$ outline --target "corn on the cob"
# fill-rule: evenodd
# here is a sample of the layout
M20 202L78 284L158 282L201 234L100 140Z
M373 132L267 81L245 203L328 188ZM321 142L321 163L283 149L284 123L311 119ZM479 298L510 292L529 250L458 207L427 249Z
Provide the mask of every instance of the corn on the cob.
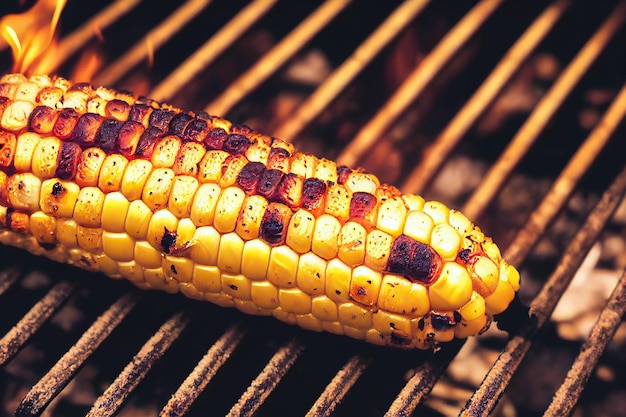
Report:
M455 337L474 336L488 327L493 315L506 309L519 287L519 273L503 260L496 245L459 212L412 195L401 195L395 187L379 184L377 177L294 151L292 145L203 113L186 113L172 107L103 88L95 88L56 77L10 74L0 78L0 242L118 278L124 277L141 288L165 290L235 308L251 314L266 315L313 330L343 334L377 344L411 348L429 348Z

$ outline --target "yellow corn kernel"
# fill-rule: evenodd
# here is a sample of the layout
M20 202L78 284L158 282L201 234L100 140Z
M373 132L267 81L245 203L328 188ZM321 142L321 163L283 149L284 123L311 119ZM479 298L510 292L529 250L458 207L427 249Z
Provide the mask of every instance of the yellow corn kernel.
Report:
M198 180L194 177L185 175L175 176L168 202L168 209L177 217L181 218L189 216L193 197L199 185Z
M320 295L312 298L311 303L311 312L315 317L324 322L334 322L338 321L338 312L337 303L324 295Z
M234 303L234 307L238 310L246 314L255 315L266 316L270 316L273 312L269 309L262 308L256 305L253 301L249 300L233 299Z
M123 195L130 201L138 200L142 197L143 191L148 178L152 172L153 168L152 164L148 161L143 159L134 159L128 163L122 179L120 190Z
M167 207L170 193L174 179L174 172L169 168L157 168L152 171L147 180L142 193L142 199L153 212Z
M120 154L112 154L107 156L102 164L98 181L98 187L105 193L119 191L121 187L121 184L124 172L129 162L125 157Z
M350 286L350 297L355 301L363 305L372 306L376 304L379 294L382 278L382 274L374 271L367 267L362 265L355 268L352 272L352 276Z
M217 265L223 273L234 274L239 274L241 271L241 264L244 246L244 242L236 233L232 232L221 236L217 260Z
M168 250L171 248L164 248L162 244L164 235L176 230L178 225L178 220L169 210L163 209L165 210L160 210L154 213L150 219L146 239L156 250Z
M96 228L97 227L101 227L101 218L105 196L103 192L96 187L85 187L80 190L76 202L73 215L74 219L79 225Z
M194 239L195 233L197 229L194 223L188 218L183 218L179 220L178 225L176 230L177 236L176 249L183 249L185 250L194 244Z
M107 231L120 233L125 231L125 220L130 207L130 203L122 193L118 192L115 192L106 194L102 208L101 225Z
M206 151L203 145L197 142L186 142L181 148L172 168L177 175L190 175L196 177L198 173L198 165Z
M135 242L134 251L134 258L137 263L144 268L153 269L160 267L162 264L162 260L163 254L158 250L153 247L146 241L141 240Z
M378 331L377 329L373 328L374 329L369 329L367 332L364 340L368 342L369 343L380 346L384 346L388 345L389 338L384 334Z
M297 319L295 314L293 313L288 312L284 310L279 306L280 307L278 307L272 311L272 316L277 319L285 323L292 325L296 325L297 323Z
M338 257L349 266L354 266L362 264L365 258L365 246L367 233L364 227L359 223L352 221L348 221L342 227L338 239Z
M357 172L350 173L346 182L345 183L346 188L352 193L361 192L366 192L372 194L374 194L378 185L380 185L376 178L373 175Z
M343 325L358 329L368 329L372 327L372 312L371 310L352 303L341 303L338 308L338 316L339 320Z
M337 168L335 162L324 158L320 158L318 162L314 172L314 177L328 183L337 183Z
M492 294L485 298L486 310L487 314L493 315L501 313L509 306L515 295L515 289L509 281L507 276L501 273L501 277L499 281L496 289Z
M315 223L315 217L307 211L303 209L299 209L291 218L288 228L286 240L286 244L290 246L295 251L299 253L305 253L310 251L312 242Z
M485 315L485 300L481 295L474 291L469 301L465 305L461 307L458 311L461 315L462 319L467 322L472 321L480 317Z
M471 321L461 321L461 323L455 327L455 337L460 338L466 338L470 336L474 336L481 333L486 327L488 323L488 319L487 315L483 315Z
M56 173L58 156L61 149L62 144L61 140L55 137L45 137L38 142L34 150L31 169L33 173L40 178L44 179L53 177Z
M194 263L192 278L192 284L201 292L206 293L218 293L222 291L221 276L221 271L215 266L201 265L197 263Z
M422 211L424 206L425 202L424 198L418 195L410 194L406 194L401 197L407 207L408 211L412 211L417 210Z
M349 218L351 197L345 186L340 184L334 184L327 189L325 209L325 213L341 221L345 221Z
M78 164L75 180L78 185L82 187L91 186L97 186L101 168L106 156L106 154L101 148L92 147L84 150L80 161Z
M129 204L128 210L126 214L124 230L131 236L136 239L145 239L148 233L150 223L153 214L149 207L141 200L135 200Z
M72 217L77 198L80 190L78 185L74 183L53 178L43 181L41 188L41 195L39 204L41 208L45 213L54 215L56 217Z
M422 211L410 211L407 216L403 233L419 242L430 244L431 234L434 227L434 221L429 215Z
M514 266L510 265L505 262L500 264L501 269L500 276L502 281L503 278L507 280L514 290L515 291L519 291L520 287L520 275L518 270Z
M324 330L321 321L314 316L313 314L309 313L310 314L299 315L296 317L297 325L302 328L307 330L320 332Z
M486 238L482 245L483 250L491 260L498 264L502 264L502 258L500 250L497 245L493 242L491 238Z
M17 173L7 178L6 185L7 198L9 205L16 209L31 212L39 210L40 206L40 198L39 198L42 186L41 180L31 173Z
M281 288L279 291L279 299L280 305L283 310L297 314L307 314L311 312L311 297L297 288Z
M16 132L22 130L27 126L29 117L34 108L34 102L19 101L15 101L10 104L7 107L4 111L0 120L0 126L4 129Z
M100 250L102 247L102 235L103 231L100 227L96 228L86 227L78 225L77 228L77 241L80 247L88 251L92 251L94 252Z
M327 261L310 252L300 255L296 277L298 288L310 295L319 295L325 293L325 286Z
M136 284L139 282L144 282L144 269L140 266L134 261L130 261L128 262L118 262L118 270L120 275L134 284Z
M215 217L213 223L214 227L221 233L226 233L234 231L245 197L244 191L234 185L223 190L216 205L215 212Z
M222 282L222 291L227 294L231 295L234 299L239 300L251 300L251 281L244 276L239 274L222 274L221 280Z
M343 325L338 321L329 322L327 321L322 321L322 326L324 330L325 331L332 334L341 335L345 335L345 333Z
M338 303L346 302L350 302L350 285L352 269L335 257L329 261L327 266L326 275L327 279L326 280L325 292L328 297Z
M473 223L467 218L464 214L457 210L451 209L449 212L449 224L462 236L464 236L470 232L474 227Z
M165 275L178 281L179 283L184 282L191 282L194 263L189 259L182 257L166 255L162 257L162 269Z
M429 288L429 296L432 309L442 311L451 311L456 310L464 305L470 300L472 293L472 282L467 270L460 265L454 262L446 262L443 267L440 276Z
M281 245L271 249L270 259L267 271L267 279L279 287L286 288L294 287L296 284L296 276L299 258L299 255L286 245Z
M429 297L427 288L420 284L416 283L412 283L407 279L400 276L388 274L383 276L379 293L378 304L379 308L390 312L415 317L421 317L428 313L431 309Z
M125 233L117 233L104 231L102 236L103 250L106 255L117 261L130 261L136 258L134 252L135 246L135 240L133 239Z
M210 265L216 265L220 243L220 235L215 228L208 226L203 226L196 229L193 239L193 244L191 247L190 258L195 264Z
M41 138L38 134L30 132L26 132L19 135L17 139L16 150L15 149L13 164L17 172L27 172L31 171L34 151L41 139Z
M372 325L377 331L386 335L389 335L393 333L404 339L409 339L412 337L412 333L410 319L406 316L388 312L386 311L380 310L372 314Z
M216 293L205 293L204 296L205 300L216 305L223 307L234 307L235 303L233 297L229 295L222 292L218 292Z
M262 308L271 309L277 308L280 304L279 305L278 292L278 288L273 284L267 281L252 281L250 285L251 285L251 300L258 306Z
M313 177L317 163L317 158L311 154L307 154L299 152L292 156L291 163L291 167L290 172L295 174L305 179L308 178Z
M152 165L156 168L171 168L173 165L182 145L181 139L174 135L167 135L161 139L155 144L151 158Z
M103 253L104 254L95 255L93 258L96 264L99 271L114 279L122 278L119 273L118 262L107 255Z
M242 274L253 280L265 280L267 275L267 269L269 265L271 251L271 247L266 243L260 239L256 239L245 242L242 257L241 270Z
M255 141L251 145L246 151L245 155L247 159L251 162L260 162L267 166L268 157L271 150L271 139L265 136L259 136L261 135L255 137Z
M205 301L204 293L198 291L196 287L192 283L188 282L179 282L179 288L180 292L185 296L192 299L200 301Z
M367 235L366 242L365 264L376 271L383 271L386 267L391 250L391 246L393 242L392 236L380 230L373 230Z
M144 280L152 287L150 288L161 290L172 294L178 292L178 285L177 281L169 277L164 274L161 268L154 269L144 269Z
M268 201L264 197L257 195L252 195L246 197L243 203L243 207L238 216L235 230L242 239L247 240L256 239L259 235L259 229L263 216L268 205Z
M442 203L437 201L430 201L425 203L424 208L424 212L428 214L434 221L435 225L443 223L448 223L449 215L449 208Z
M478 255L480 256L473 257L467 266L469 272L473 282L474 289L483 296L487 296L493 293L496 289L500 278L498 268L494 262L488 257Z
M190 213L190 217L196 226L209 226L213 224L215 213L215 208L221 192L221 188L216 184L204 184L200 185L193 199Z
M327 214L323 214L316 220L313 234L312 251L321 257L327 259L332 259L336 257L338 252L338 238L341 228L341 224L337 218Z
M442 223L437 225L432 229L430 246L438 252L444 260L449 261L456 259L462 240L458 232L450 225L446 223Z
M32 234L40 244L52 244L56 243L56 222L55 218L40 211L37 211L30 216L30 229Z
M206 152L199 164L198 180L202 183L217 183L222 175L222 165L225 160L230 154L227 152L220 150L211 150Z
M380 206L378 212L378 216L376 224L377 228L389 234L394 237L396 237L402 234L406 221L407 209L403 200L401 197L396 197L385 200Z
M59 243L65 246L69 249L78 247L77 236L77 226L76 222L72 219L61 219L57 218L56 223L56 236Z
M239 174L243 168L249 161L242 155L231 155L228 159L224 164L222 170L222 174L217 183L222 188L227 188L233 186L236 182L237 178Z

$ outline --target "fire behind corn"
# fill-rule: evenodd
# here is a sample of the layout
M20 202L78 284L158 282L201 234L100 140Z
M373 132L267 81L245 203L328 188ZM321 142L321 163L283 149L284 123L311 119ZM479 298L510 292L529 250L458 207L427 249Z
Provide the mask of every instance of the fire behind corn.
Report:
M294 150L293 145L211 115L188 112L149 100L56 77L11 74L0 77L0 243L16 246L57 261L128 280L140 288L163 290L257 315L267 315L307 329L345 335L380 345L426 349L453 339L476 335L489 328L493 315L506 310L519 287L519 272L502 258L497 245L460 212L416 195L402 195L397 188L380 183L375 176Z

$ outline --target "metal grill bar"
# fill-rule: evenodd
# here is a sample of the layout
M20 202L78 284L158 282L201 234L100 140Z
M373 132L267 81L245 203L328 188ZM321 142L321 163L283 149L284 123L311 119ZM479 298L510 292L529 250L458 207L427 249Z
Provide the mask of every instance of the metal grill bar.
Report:
M62 303L66 301L76 288L76 283L64 281L60 281L45 296L32 307L29 311L0 341L0 366L11 359L17 352L30 338L50 317Z
M179 312L173 316L159 328L159 329L143 346L133 359L118 376L115 380L97 400L88 414L89 417L111 416L115 414L130 394L141 381L155 363L159 360L188 324L190 318L188 313L184 312Z
M16 411L16 416L30 416L40 414L69 382L83 364L135 306L138 300L137 295L126 294L110 306L90 327L70 350L60 358L47 374L34 385L21 402Z
M470 218L478 218L497 193L514 167L526 153L569 94L621 26L626 18L626 2L620 2L611 14L597 31L584 46L548 92L545 95L495 164L491 168L462 210Z
M480 386L468 401L460 414L466 416L483 416L491 413L508 385L513 374L530 348L533 337L543 327L584 258L624 196L624 192L626 188L626 169L624 169L606 191L568 247L555 270L532 303L530 309L530 320L511 338Z
M206 106L204 110L210 114L225 115L236 104L268 78L307 43L310 39L322 29L335 17L350 4L350 0L331 0L325 2L312 13L286 37L268 52L251 68L234 82L217 98Z
M454 148L477 120L486 110L506 84L518 70L540 43L554 27L560 18L568 8L570 4L570 0L558 0L544 10L544 11L527 29L496 66L489 76L426 151L423 159L418 165L408 176L400 189L405 193L422 193L446 160Z
M375 143L383 134L421 94L432 80L458 51L476 32L502 3L500 0L483 0L462 18L460 22L449 31L434 49L407 78L391 97L371 120L364 126L360 130L338 157L336 162L340 165L357 166L362 157L371 150Z

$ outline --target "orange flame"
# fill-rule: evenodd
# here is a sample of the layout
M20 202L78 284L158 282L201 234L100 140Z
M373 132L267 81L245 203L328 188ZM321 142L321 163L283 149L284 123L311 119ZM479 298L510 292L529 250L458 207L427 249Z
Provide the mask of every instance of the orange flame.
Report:
M0 33L13 52L13 71L29 74L38 72L44 73L53 66L55 58L56 42L55 35L60 16L67 0L39 0L27 13L7 15L0 19Z

